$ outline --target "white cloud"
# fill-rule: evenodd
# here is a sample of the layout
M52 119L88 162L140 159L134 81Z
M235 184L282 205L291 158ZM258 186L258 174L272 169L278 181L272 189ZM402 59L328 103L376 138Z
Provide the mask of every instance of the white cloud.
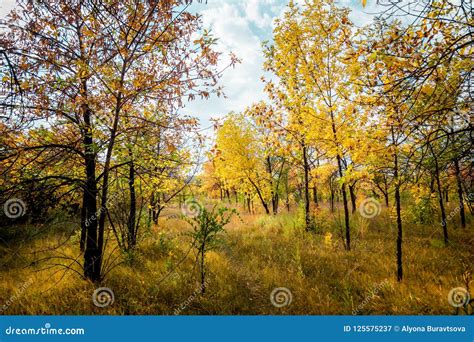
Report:
M214 96L207 100L198 99L188 103L182 113L195 116L201 119L202 127L208 127L210 117L220 117L231 111L240 111L253 103L267 98L263 90L264 85L261 81L261 77L264 73L262 68L264 60L261 43L262 41L271 39L274 19L280 17L289 0L208 0L207 4L194 2L190 11L196 11L202 15L204 27L211 29L215 37L219 39L215 49L223 53L219 66L223 68L230 63L229 52L235 53L243 62L233 68L227 69L219 83L224 86L225 98L218 98ZM376 0L368 1L367 8L362 8L360 0L338 0L340 5L350 7L353 11L350 17L357 26L361 26L370 22L373 17L372 13L380 11L376 4ZM16 0L0 0L0 18L5 16L14 6Z
M239 2L230 1L226 2L210 3L199 11L203 18L204 27L210 28L215 37L219 39L215 49L223 53L220 68L225 67L229 62L228 53L233 52L243 61L232 68L227 70L220 81L224 88L226 98L219 98L213 97L208 100L198 100L189 103L185 109L184 113L196 116L201 119L202 127L208 127L210 117L220 117L231 111L241 111L253 103L266 98L263 90L264 86L260 79L263 74L263 65L264 59L262 50L261 41L271 36L272 21L278 14L275 9L283 10L284 4L277 0L248 0Z
M0 5L0 19L3 19L15 6L15 4L16 0L1 0Z
M271 39L272 35L272 24L275 19L281 16L289 1L283 0L245 0L241 1L229 0L225 1L209 0L207 4L193 5L193 9L202 15L204 27L210 28L215 36L219 39L216 49L223 52L223 59L219 66L224 67L229 61L227 55L232 51L243 61L233 69L228 69L221 80L227 98L219 98L213 97L208 100L197 100L187 104L183 112L200 118L203 127L209 126L209 117L220 117L231 111L241 111L253 103L267 98L263 90L264 85L261 81L261 77L264 73L262 68L264 60L260 41ZM362 8L360 0L339 0L339 5L352 8L351 19L357 26L362 26L370 22L376 12L380 11L375 0L369 2L366 8Z

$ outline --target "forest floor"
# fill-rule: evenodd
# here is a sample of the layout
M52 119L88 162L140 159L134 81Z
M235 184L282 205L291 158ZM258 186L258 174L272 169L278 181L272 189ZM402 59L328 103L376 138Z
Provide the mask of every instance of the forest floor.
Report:
M79 251L77 234L68 239L72 223L64 223L51 226L24 226L10 227L10 238L0 243L0 314L107 314L115 315L134 314L157 315L288 314L292 315L353 314L429 315L452 314L456 311L448 302L448 294L452 288L467 286L462 275L467 269L472 271L474 256L474 235L470 216L468 228L458 228L455 221L448 223L451 244L444 246L441 226L440 222L424 225L404 223L403 262L405 279L397 283L395 246L396 230L386 209L374 219L365 219L354 213L352 221L352 250L345 251L341 237L342 214L323 209L317 213L318 232L310 233L304 231L297 212L272 215L242 213L228 225L218 248L209 252L206 258L207 269L206 294L200 295L199 274L194 252L190 247L189 225L169 212L147 232L134 253L122 254L109 243L107 264L114 265L100 286L111 288L114 294L114 303L103 308L95 306L91 298L94 291L98 286L84 280L73 270L66 272L57 264L66 265L80 273L81 256ZM271 293L278 288L285 288L284 293L275 306L271 300ZM39 260L48 256L55 256L60 258ZM77 257L77 263L64 257Z

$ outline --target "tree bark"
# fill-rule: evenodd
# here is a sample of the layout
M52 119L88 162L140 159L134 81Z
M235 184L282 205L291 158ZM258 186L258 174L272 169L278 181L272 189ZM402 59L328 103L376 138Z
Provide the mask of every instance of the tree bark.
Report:
M131 249L135 248L136 242L136 203L135 180L135 171L132 152L129 150L130 163L129 168L129 185L130 207L129 216L127 226L128 224L128 248Z
M436 156L432 147L430 143L429 145L430 149L431 150L434 161L435 170L434 176L438 192L438 197L441 214L441 219L443 230L444 243L447 244L449 243L448 234L447 223L447 219L444 205L443 196L443 190L441 186L439 170L439 165L437 156Z
M85 224L86 220L86 209L85 196L83 196L83 201L81 211L81 228L80 247L80 251L84 253L86 241L87 235L87 228ZM86 189L83 189L83 193L85 190Z
M350 242L350 229L349 212L347 194L346 189L346 185L344 182L341 187L341 191L343 199L344 212L345 218L345 222L346 244L346 251L350 251L351 247ZM343 177L342 164L342 162L340 156L337 156L339 174L341 178Z
M457 184L457 188L459 204L461 223L462 227L465 228L466 226L465 212L463 196L462 182L461 177L459 163L458 159L454 159L453 162L455 167L455 171Z
M270 214L270 212L269 208L262 195L260 190L257 185L253 182L251 178L248 178L249 180L256 190L259 198L261 201L262 205L264 208L266 214Z
M318 199L317 187L315 186L313 186L313 200L316 207L318 207L319 206Z
M355 184L351 184L353 185L349 185L350 196L352 208L352 213L355 213L356 209L356 199L355 188Z
M402 228L401 209L400 186L399 179L398 160L398 156L396 151L394 154L394 167L395 189L395 196L397 219L397 240L396 244L397 264L397 279L399 282L402 281L403 277L402 251L403 232Z
M305 230L308 231L310 230L310 206L309 185L309 164L307 154L307 147L303 144L302 150L303 156L304 178L304 192L305 220Z
M98 226L97 199L98 190L97 189L95 152L94 149L91 122L91 111L85 104L83 107L84 128L85 132L84 138L85 156L84 160L86 167L86 184L84 188L83 201L85 214L83 223L86 230L86 238L84 256L84 277L94 282L100 281L101 275L101 249L99 248L97 230ZM84 82L83 86L85 91L87 89Z

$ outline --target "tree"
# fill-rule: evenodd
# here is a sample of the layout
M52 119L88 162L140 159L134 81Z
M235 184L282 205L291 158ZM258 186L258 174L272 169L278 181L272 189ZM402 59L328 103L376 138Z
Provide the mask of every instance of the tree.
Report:
M2 79L2 110L24 122L44 122L47 132L55 132L50 140L42 138L33 146L26 141L13 147L7 158L14 158L26 151L66 153L77 160L82 160L84 176L81 177L83 193L82 225L86 233L84 259L84 276L93 281L101 281L104 246L104 235L107 213L111 170L120 166L114 164L117 141L125 128L123 119L132 113L142 115L135 107L154 102L170 110L181 107L183 96L192 99L196 96L208 97L213 92L221 93L216 86L219 73L216 69L218 54L212 50L213 38L205 31L196 39L195 32L202 32L200 18L186 11L190 2L174 1L152 1L138 4L134 1L115 1L104 3L89 1L72 2L63 0L51 2L33 2L20 0L4 24L0 38L4 58L1 67L10 76ZM54 174L47 177L66 180L77 184L76 180L61 174ZM43 176L36 174L37 180Z
M347 49L351 48L352 25L348 18L348 10L336 7L332 1L308 1L301 9L291 1L282 20L277 21L274 31L274 45L267 47L267 70L272 71L278 78L278 85L270 81L267 89L273 99L289 113L288 123L296 122L301 136L299 140L301 144L305 176L306 213L309 209L309 198L308 189L309 179L308 142L317 142L319 150L323 150L326 159L336 159L344 210L346 250L350 250L350 217L348 204L347 183L345 178L351 159L348 153L349 147L354 142L347 138L357 125L355 118L355 107L350 103L351 83L349 65L343 61L347 56Z

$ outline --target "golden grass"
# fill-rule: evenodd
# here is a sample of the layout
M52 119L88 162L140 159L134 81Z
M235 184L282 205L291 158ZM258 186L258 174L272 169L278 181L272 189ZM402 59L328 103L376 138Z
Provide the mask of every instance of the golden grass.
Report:
M0 308L3 314L174 314L179 307L179 314L388 314L400 315L421 314L450 314L454 311L446 299L451 288L463 285L462 274L474 261L473 230L450 227L451 244L445 248L441 243L441 225L421 226L405 223L404 247L404 280L398 284L395 275L395 229L385 212L373 219L364 219L355 214L353 218L353 251L344 251L339 226L341 219L325 210L316 217L324 217L324 228L318 234L304 232L296 215L283 213L276 216L242 214L241 219L236 217L227 228L222 247L207 254L208 285L206 295L200 295L195 258L192 251L185 258L191 240L183 233L190 228L180 219L162 219L158 227L153 227L134 254L120 257L123 263L112 270L101 285L112 289L115 295L114 304L104 308L94 307L91 296L97 286L82 279L73 272L64 273L61 268L43 270L45 263L23 267L45 255L78 255L77 241L70 241L58 250L39 254L34 252L55 244L60 233L46 233L12 248L2 247L1 253ZM292 304L281 308L273 306L269 294L277 287L287 287L292 293ZM62 264L68 264L67 260L55 260Z

